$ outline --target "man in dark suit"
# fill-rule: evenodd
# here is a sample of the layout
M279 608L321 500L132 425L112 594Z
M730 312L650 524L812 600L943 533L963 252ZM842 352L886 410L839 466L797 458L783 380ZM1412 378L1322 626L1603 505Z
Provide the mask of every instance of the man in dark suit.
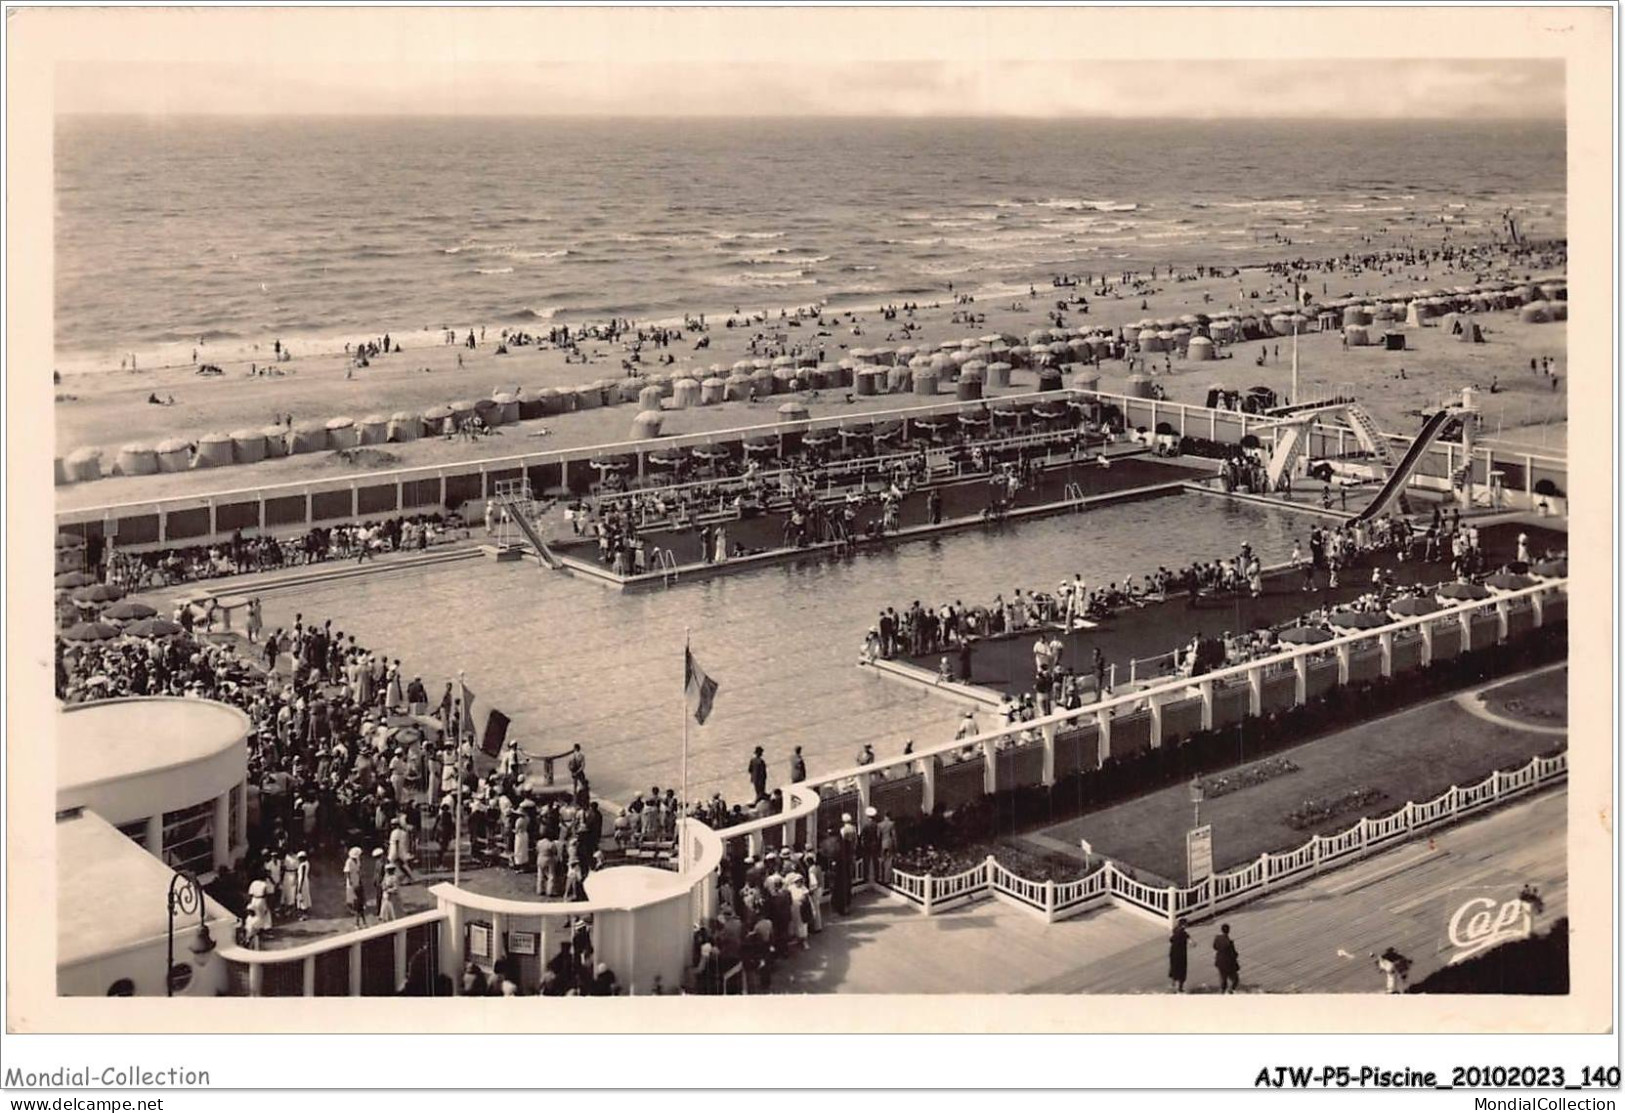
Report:
M767 771L767 766L763 756L763 750L762 746L757 746L748 765L748 772L754 791L754 799L759 799L766 795Z
M1215 955L1214 962L1219 975L1221 992L1228 994L1239 988L1239 955L1230 934L1230 924L1221 924L1220 933L1214 939L1212 944Z

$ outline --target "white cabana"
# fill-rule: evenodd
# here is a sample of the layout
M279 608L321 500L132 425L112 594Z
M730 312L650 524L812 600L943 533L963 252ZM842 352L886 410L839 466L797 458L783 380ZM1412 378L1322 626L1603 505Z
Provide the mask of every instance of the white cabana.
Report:
M229 466L235 462L231 437L225 433L207 433L199 439L195 456L191 465L198 468Z
M133 443L122 446L119 450L116 460L116 472L122 475L151 475L158 471L156 452L150 444Z
M267 453L266 438L263 432L250 429L239 429L231 433L233 458L239 464L250 464L259 462L265 459Z

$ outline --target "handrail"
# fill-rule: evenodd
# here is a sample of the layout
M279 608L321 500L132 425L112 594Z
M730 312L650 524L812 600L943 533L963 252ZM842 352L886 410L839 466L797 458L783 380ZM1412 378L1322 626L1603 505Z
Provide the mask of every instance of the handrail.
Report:
M224 959L247 965L269 964L300 961L337 950L345 949L370 940L398 934L414 927L445 920L449 916L444 910L437 908L406 915L291 948L272 950L246 948L234 943L222 944L216 953Z

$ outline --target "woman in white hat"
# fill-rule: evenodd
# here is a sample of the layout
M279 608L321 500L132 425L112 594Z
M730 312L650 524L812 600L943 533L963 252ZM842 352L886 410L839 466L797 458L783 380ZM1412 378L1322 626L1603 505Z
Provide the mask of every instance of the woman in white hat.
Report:
M392 921L400 917L398 871L394 862L388 862L385 867L380 896L379 917L380 922Z
M290 845L284 854L281 865L279 903L279 910L292 912L297 905L299 858Z
M354 927L366 927L365 897L363 875L363 852L359 846L352 846L348 851L344 867L346 904L354 916Z

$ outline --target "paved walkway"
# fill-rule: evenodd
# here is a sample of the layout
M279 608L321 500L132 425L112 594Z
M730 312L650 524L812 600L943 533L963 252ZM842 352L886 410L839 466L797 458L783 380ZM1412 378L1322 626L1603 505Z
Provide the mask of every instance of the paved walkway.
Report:
M1420 981L1456 954L1449 938L1451 916L1469 899L1508 900L1526 883L1538 885L1545 902L1536 930L1567 914L1567 789L1558 788L1418 842L1409 843L1224 914L1241 956L1243 993L1380 993L1384 982L1368 955L1393 945L1413 960L1412 981ZM809 951L780 964L775 976L775 993L1001 993L1072 994L1167 992L1166 928L1139 914L1111 906L1050 926L1027 912L991 898L929 918L889 897L860 897L855 915L843 921L831 915ZM1213 992L1217 986L1209 949L1218 924L1210 920L1192 927L1187 992Z

